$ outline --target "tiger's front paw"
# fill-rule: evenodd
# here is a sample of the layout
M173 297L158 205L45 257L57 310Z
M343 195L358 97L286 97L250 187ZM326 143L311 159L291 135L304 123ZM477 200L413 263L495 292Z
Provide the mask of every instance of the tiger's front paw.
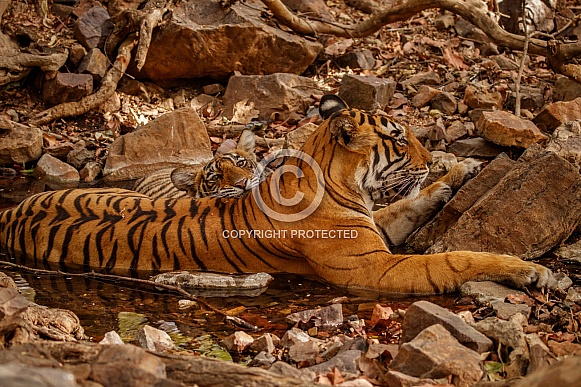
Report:
M530 262L520 260L515 264L516 268L509 264L508 270L512 272L511 282L520 287L522 287L533 284L537 287L553 289L557 286L557 281L552 271L544 266Z
M474 159L469 158L460 162L452 167L448 173L438 180L450 186L454 190L456 190L462 186L466 181L475 176L479 173L482 168L482 162Z

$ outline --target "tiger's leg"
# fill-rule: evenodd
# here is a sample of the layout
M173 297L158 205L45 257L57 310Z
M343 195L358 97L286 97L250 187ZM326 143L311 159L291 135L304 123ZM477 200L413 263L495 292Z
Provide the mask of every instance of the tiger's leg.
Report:
M432 184L421 190L418 196L414 198L405 198L382 209L373 212L373 218L379 232L387 246L398 246L405 242L408 236L434 216L452 196L454 191L458 189L470 178L476 175L482 162L472 159L467 159L453 166L448 173Z
M426 255L394 255L389 253L379 235L371 228L357 228L359 234L353 240L345 239L335 239L332 250L324 243L310 243L308 251L307 260L318 275L330 283L351 288L365 288L392 293L404 293L433 294L457 291L466 281L495 281L518 287L535 284L539 287L553 287L556 282L551 271L546 267L511 256L480 252L458 251Z

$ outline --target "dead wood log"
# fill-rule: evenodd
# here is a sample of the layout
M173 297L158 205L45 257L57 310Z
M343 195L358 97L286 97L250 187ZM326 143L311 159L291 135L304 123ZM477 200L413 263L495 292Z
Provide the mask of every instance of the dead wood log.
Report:
M507 32L492 18L488 14L483 2L476 0L397 0L385 2L377 6L375 12L368 18L356 24L348 25L337 23L330 23L320 20L311 20L305 17L298 16L291 11L279 0L262 0L278 21L300 34L309 35L328 34L338 36L355 38L367 36L374 33L387 24L408 19L419 12L432 8L439 8L453 13L462 17L479 28L496 44L515 50L524 51L526 37ZM555 71L579 80L581 69L579 65L570 63L572 59L581 55L581 43L565 43L554 41L549 42L541 39L531 38L528 43L528 50L530 54L546 56Z
M137 41L136 36L130 36L120 46L117 57L113 65L108 71L103 79L100 87L98 91L76 102L68 102L53 107L42 112L29 122L33 125L42 125L62 117L71 117L83 114L103 104L115 92L118 83L128 66L131 59L131 52Z

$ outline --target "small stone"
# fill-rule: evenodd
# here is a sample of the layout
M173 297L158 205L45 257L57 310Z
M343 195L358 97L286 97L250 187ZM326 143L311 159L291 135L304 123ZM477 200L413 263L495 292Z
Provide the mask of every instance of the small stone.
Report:
M549 105L542 110L532 121L541 129L552 133L556 128L565 123L579 119L581 119L581 98L577 98L567 102L556 102Z
M90 74L57 73L56 77L52 79L44 81L42 85L42 100L48 105L55 105L67 102L73 102L78 101L92 92L93 88L93 78Z
M67 163L68 163L78 169L82 169L87 163L93 161L95 158L95 152L87 149L83 147L78 148L74 149L67 155Z
M86 54L87 54L87 51L81 44L74 42L69 49L69 60L71 61L73 65L78 67Z
M153 352L164 352L169 349L173 349L175 346L170 336L164 331L155 328L148 325L147 324L137 332L136 338L139 343L141 347Z
M441 91L431 87L427 86L421 86L417 94L412 98L411 102L416 108L420 108L426 105L434 98L438 95L442 93Z
M502 146L514 146L526 148L535 143L544 143L548 141L548 137L542 133L533 122L518 117L506 111L485 111L477 122L476 126L478 134L487 140Z
M430 326L419 333L413 340L402 345L397 355L390 364L390 369L404 373L412 376L426 378L439 378L451 376L456 380L455 384L467 386L475 383L480 380L483 374L480 363L480 355L476 352L469 349L460 344L448 331L439 324Z
M289 351L289 358L296 363L302 363L315 364L317 355L319 354L319 346L317 342L313 340L306 342L299 342L290 346Z
M90 161L79 171L80 181L87 183L95 181L101 172L102 171L100 163L95 161Z
M557 75L557 79L553 91L553 101L570 101L575 99L581 97L581 84L565 76L561 76Z
M104 338L98 343L101 344L112 344L121 345L125 343L123 341L117 332L113 331L108 331L110 332L105 333Z
M457 108L457 102L455 97L451 93L447 92L441 92L434 97L430 101L431 106L446 115L450 115L454 114Z
M515 315L520 314L528 318L531 312L531 308L525 304L514 304L503 302L492 302L491 305L496 314L497 317L504 320L508 320Z
M368 111L376 109L384 109L388 104L395 91L396 83L392 80L370 76L365 76L345 74L342 79L338 94L350 107Z
M498 91L480 90L472 85L468 85L465 90L464 103L473 109L479 108L490 109L494 108L499 110L502 109L503 101L502 94Z
M577 303L581 303L581 291L576 287L572 287L568 289L566 299L568 301Z
M249 364L249 366L266 368L271 366L276 360L276 359L271 353L264 351L262 351L257 354L252 360Z
M503 153L505 149L488 141L481 137L475 137L455 141L455 142L447 147L447 151L454 154L458 157L462 157L467 158L471 157L492 159Z
M83 59L80 65L79 64L78 72L82 74L90 74L93 78L93 84L99 84L102 78L104 77L109 66L109 59L97 48L92 48Z
M422 331L426 328L435 324L438 324L446 329L462 344L478 353L482 353L490 349L492 342L486 337L464 322L461 318L447 310L439 306L426 301L417 301L410 306L407 311L402 326L402 330L401 343L406 343L412 340Z
M557 282L556 287L556 289L558 289L564 292L572 286L573 282L565 273L561 272L554 274L554 276Z
M415 74L409 78L401 82L402 86L406 87L412 85L410 86L427 85L439 85L441 81L440 77L437 73L432 71L420 73Z
M95 6L88 11L76 21L73 29L75 37L83 46L89 50L95 48L103 49L106 39L113 30L114 26L107 11L102 6Z
M468 134L468 130L465 124L461 121L454 121L447 127L445 133L445 137L446 141L450 144L467 135Z
M225 90L224 86L218 83L213 83L215 84L206 85L202 87L202 91L204 94L213 95L223 92Z
M281 340L280 343L283 347L288 348L292 345L296 344L300 342L307 342L313 339L305 332L297 328L292 327L290 330L286 331Z
M373 310L370 323L372 327L377 325L384 326L389 325L390 319L393 312L392 308L388 307L384 307L379 304L376 304Z
M331 371L335 368L342 372L347 372L357 374L358 370L358 359L364 355L362 351L354 349L350 349L339 353L328 361L306 368L319 374L322 373L327 373Z
M21 164L39 159L43 153L43 133L39 128L15 127L9 130L0 130L0 165L4 165Z
M229 351L234 351L240 353L245 351L254 341L253 337L242 331L237 331L224 339L219 343Z
M63 162L48 154L45 154L40 158L34 171L34 176L43 180L50 187L54 189L73 188L77 186L80 180L79 172L75 168L68 164Z
M273 354L276 349L275 343L272 336L277 337L272 334L267 333L255 339L250 345L250 350L257 352L265 352L269 354Z
M530 361L529 365L527 369L527 374L534 372L547 366L554 362L554 361L549 349L537 334L528 334L524 336L528 345L530 357Z
M524 292L517 290L511 289L501 284L490 281L469 281L460 286L460 295L471 297L480 305L486 305L498 302L503 302L510 295L525 296Z
M374 68L376 62L372 52L365 49L360 51L352 51L343 55L336 57L336 61L339 66L344 68L348 67L351 69L355 69L370 70Z
M306 323L312 322L316 327L335 327L343 324L342 304L334 304L319 309L307 310L290 314L285 318L289 322L295 324L299 322Z

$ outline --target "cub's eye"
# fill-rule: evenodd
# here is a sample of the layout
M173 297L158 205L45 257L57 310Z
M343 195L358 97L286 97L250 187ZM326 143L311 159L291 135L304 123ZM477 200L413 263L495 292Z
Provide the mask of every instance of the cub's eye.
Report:
M237 166L242 167L246 166L246 160L238 160L236 163Z
M396 140L396 143L400 146L407 146L408 144L408 143L407 139L403 138L400 138Z

